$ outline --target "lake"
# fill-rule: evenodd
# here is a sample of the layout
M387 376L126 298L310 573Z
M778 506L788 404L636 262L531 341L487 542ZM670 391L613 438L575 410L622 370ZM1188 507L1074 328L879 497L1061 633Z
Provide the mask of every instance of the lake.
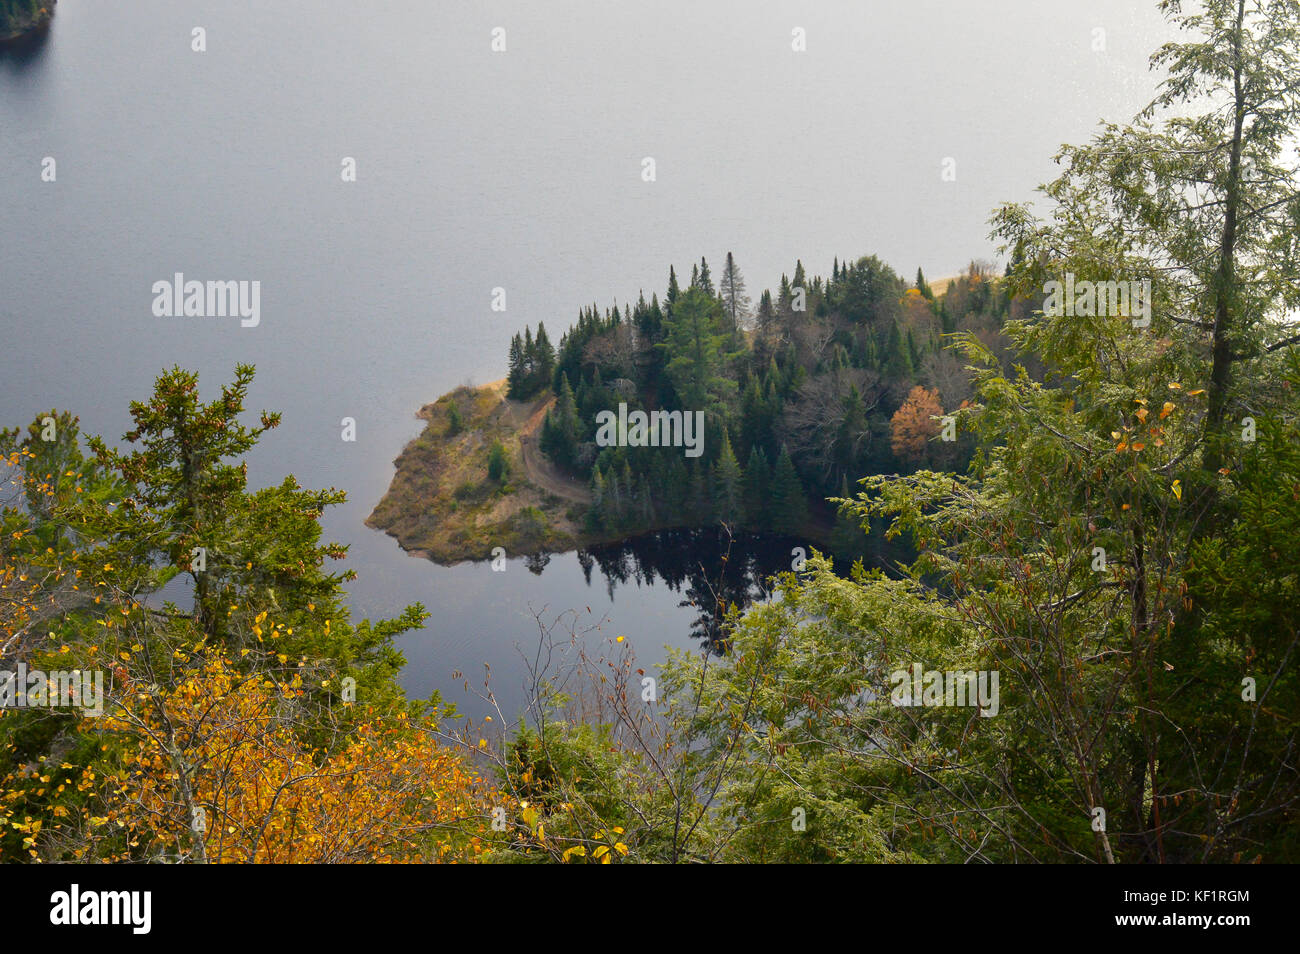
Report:
M174 363L198 371L207 397L244 361L258 366L250 405L283 412L283 424L249 460L255 486L293 474L306 486L345 488L350 502L326 515L326 536L351 546L353 617L394 615L415 600L433 611L428 627L400 641L409 661L402 684L420 697L437 688L472 714L484 711L450 674L479 677L488 663L505 711L523 704L517 647L536 643L535 611L576 609L631 640L643 665L661 660L663 645L699 646L686 569L717 552L670 535L585 559L555 554L538 575L518 559L496 573L486 563L444 568L405 555L391 538L362 525L392 477L392 460L421 427L414 412L458 384L502 378L511 335L544 319L555 341L585 303L613 304L665 289L669 262L683 274L704 254L715 270L732 250L755 299L801 259L812 273L829 274L832 259L876 253L905 275L952 276L973 257L994 258L985 220L999 201L1025 198L1053 173L1057 145L1086 138L1099 118L1127 119L1152 96L1145 55L1166 36L1153 2L1055 0L776 3L402 2L62 0L45 41L0 57L0 419L13 427L54 406L78 413L84 430L116 439L128 428L128 402L149 395L155 374ZM193 279L260 282L260 320L154 317L152 285L180 272ZM357 441L340 440L342 418L356 419ZM506 289L506 312L491 310L494 288ZM656 181L642 180L643 158L655 158ZM46 157L56 160L56 181L41 180ZM356 182L340 176L345 158L356 160ZM792 30L803 29L807 50L792 51ZM206 51L191 49L196 27L205 31ZM491 50L496 27L504 29L505 52ZM957 178L940 178L948 158Z

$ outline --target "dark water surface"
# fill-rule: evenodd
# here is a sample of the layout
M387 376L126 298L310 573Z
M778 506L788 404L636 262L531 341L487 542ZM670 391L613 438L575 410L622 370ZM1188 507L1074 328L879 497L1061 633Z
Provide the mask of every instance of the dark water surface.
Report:
M128 429L127 402L145 397L163 366L196 369L209 397L241 361L258 366L251 402L285 416L249 465L255 486L293 472L306 487L342 487L351 499L326 518L328 536L350 545L355 616L386 616L417 600L434 612L427 628L404 639L407 690L463 698L448 674L493 668L506 709L518 706L519 656L537 635L531 611L589 607L652 664L666 645L691 646L700 619L687 569L716 553L671 536L585 557L556 555L538 576L517 560L497 574L484 564L444 568L405 556L391 539L362 525L392 476L392 460L421 427L413 412L457 384L503 377L509 338L526 323L548 322L555 340L580 307L664 289L669 261L685 272L704 253L717 270L731 249L756 298L800 257L812 272L829 273L832 257L877 253L907 276L920 264L932 278L957 273L972 256L993 257L985 222L991 208L1052 176L1056 145L1084 138L1100 117L1126 118L1150 98L1144 56L1165 34L1151 3L1116 0L754 3L438 2L63 0L45 42L0 55L0 421L11 427L55 405L80 415L84 429L114 438ZM236 318L155 318L151 286L174 275L261 282L261 323L244 329ZM507 53L490 52L491 30L506 27ZM358 441L340 441L341 418L357 419ZM358 182L341 182L341 159L356 158ZM791 53L792 28L806 29L807 53ZM191 51L192 28L207 29L207 53ZM658 181L641 181L642 157L656 158ZM490 310L491 290L506 288L508 311ZM957 159L957 181L940 181L943 158ZM57 160L57 182L40 181L44 157ZM1096 27L1106 30L1106 50L1092 49Z

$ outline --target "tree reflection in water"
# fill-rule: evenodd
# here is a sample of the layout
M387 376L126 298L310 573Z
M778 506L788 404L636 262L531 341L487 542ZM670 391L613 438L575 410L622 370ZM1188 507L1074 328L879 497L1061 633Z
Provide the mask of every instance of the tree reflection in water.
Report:
M593 569L599 568L612 602L617 585L664 585L684 595L680 605L698 610L690 633L719 655L728 648L724 626L727 609L733 605L739 610L771 596L771 576L791 570L798 546L809 552L806 542L779 536L732 532L722 525L713 528L664 530L618 543L582 549L577 555L588 585L592 584Z

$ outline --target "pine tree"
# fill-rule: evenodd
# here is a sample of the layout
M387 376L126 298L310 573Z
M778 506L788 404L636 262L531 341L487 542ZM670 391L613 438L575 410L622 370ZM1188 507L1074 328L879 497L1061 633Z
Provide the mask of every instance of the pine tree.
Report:
M736 383L722 375L722 347L725 337L714 330L721 312L719 303L698 288L690 288L680 297L671 319L665 321L667 332L666 341L657 345L667 353L666 373L685 411L718 409L735 389Z
M720 286L721 297L733 331L738 331L743 328L749 316L750 300L745 293L745 282L734 261L733 254L728 251Z

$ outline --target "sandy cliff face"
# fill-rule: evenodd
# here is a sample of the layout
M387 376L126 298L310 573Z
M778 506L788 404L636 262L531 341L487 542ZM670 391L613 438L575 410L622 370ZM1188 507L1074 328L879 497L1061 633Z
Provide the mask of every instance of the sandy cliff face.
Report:
M478 388L461 388L421 409L419 416L428 422L425 431L408 445L395 462L396 470L391 486L366 523L395 537L404 549L442 563L491 558L498 547L511 556L567 550L591 541L581 530L579 516L589 499L587 488L560 473L539 451L536 436L552 397L519 403L506 399L504 380ZM499 442L509 462L505 477L497 482L487 478L490 449ZM458 427L450 424L453 404L461 421Z

